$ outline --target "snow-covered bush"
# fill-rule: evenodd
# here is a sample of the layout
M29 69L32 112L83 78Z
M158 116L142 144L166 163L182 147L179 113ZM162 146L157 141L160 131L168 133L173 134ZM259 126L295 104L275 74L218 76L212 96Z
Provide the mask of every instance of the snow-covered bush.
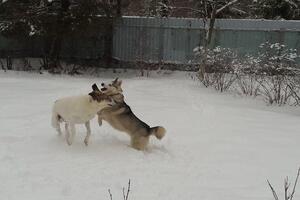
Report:
M293 83L293 79L291 77L282 75L276 75L272 76L262 76L258 81L260 87L259 88L259 95L261 95L267 103L271 105L272 104L283 105L288 104L292 105L296 103L294 100L294 98L293 94L299 92Z
M295 59L298 56L295 50L291 49L287 49L284 45L265 43L261 46L261 50L258 56L253 56L247 55L235 61L234 68L237 75L237 91L242 94L249 96L260 96L269 104L275 104L279 105L290 104L290 105L299 104L297 99L299 92L299 88L294 79L298 77Z
M296 60L299 56L296 49L290 49L288 48L284 45L279 43L275 43L273 44L269 42L265 42L259 46L260 49L257 57L260 68L260 72L269 75L278 75L276 74L285 75L293 75L297 65Z
M290 49L283 45L278 43L272 44L269 41L260 45L258 55L252 55L238 56L234 50L227 48L217 47L213 49L205 49L202 47L198 47L194 49L195 54L199 62L206 60L205 73L204 78L200 81L207 87L212 87L221 92L234 88L237 93L248 96L260 96L269 104L275 104L282 105L286 104L295 105L299 105L300 99L300 70L296 60L299 56L296 49Z
M200 61L206 58L206 65L207 63L206 69L205 69L207 73L217 72L228 73L233 73L234 69L232 64L238 59L238 56L236 52L229 48L223 48L219 46L218 46L213 49L207 49L205 53L205 51L204 47L200 46L195 48L194 51L198 61Z
M233 65L234 71L237 77L236 81L235 88L238 94L244 95L247 96L251 96L255 97L258 96L259 86L258 82L257 82L260 77L257 72L258 72L259 66L259 59L256 57L250 55L246 55L242 58L240 58L233 61Z
M257 71L261 76L260 80L258 81L260 86L259 92L262 97L270 104L276 104L280 105L289 104L298 104L296 98L299 93L299 87L297 84L296 80L299 74L299 69L297 69L297 65L296 60L299 56L296 49L288 49L284 44L266 42L260 45L260 51L258 57L258 61L259 67Z
M206 87L212 86L213 87L217 90L221 92L228 90L231 86L234 81L235 81L236 77L235 71L233 67L233 62L238 59L237 58L237 53L232 50L228 48L223 48L219 46L211 50L209 49L206 50L202 47L198 47L194 49L194 51L196 55L199 60L206 59L206 64L207 64L205 68L206 73L204 75L202 82Z
M254 74L248 74L242 75L238 74L237 77L235 87L235 91L237 91L237 93L241 95L257 97L259 94L259 92L260 86L258 81L260 77Z

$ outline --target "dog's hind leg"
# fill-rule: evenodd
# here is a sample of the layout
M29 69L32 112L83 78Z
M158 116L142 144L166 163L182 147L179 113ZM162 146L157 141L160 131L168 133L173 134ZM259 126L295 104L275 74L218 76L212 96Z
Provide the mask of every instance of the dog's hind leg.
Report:
M58 134L58 135L62 135L61 129L60 126L59 115L58 115L55 113L53 113L52 116L52 126L57 130Z
M58 122L56 129L58 133L59 137L60 136L62 135L61 126L60 128L60 123Z
M102 116L101 118L100 114L98 114L98 122L99 126L102 126Z
M131 139L131 145L134 149L141 150L145 150L149 142L149 137L139 136L132 136Z
M65 133L66 142L70 145L69 141L70 137L69 125L66 121L65 125L65 129L66 135Z
M88 146L89 138L91 134L90 121L89 121L85 123L85 125L87 129L87 134L84 141L85 145Z

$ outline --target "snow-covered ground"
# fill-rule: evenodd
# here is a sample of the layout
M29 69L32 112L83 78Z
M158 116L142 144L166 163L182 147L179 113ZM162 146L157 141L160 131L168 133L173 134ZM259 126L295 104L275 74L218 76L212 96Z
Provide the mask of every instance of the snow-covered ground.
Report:
M153 75L148 78L138 77L133 74L114 74L104 73L99 77L78 77L45 75L0 71L0 200L98 200L109 199L108 189L110 189L114 200L122 200L122 188L127 186L128 179L131 179L131 190L129 200L182 200L186 199L217 200L269 200L274 199L266 181L268 178L281 195L283 191L283 179L288 175L293 182L300 163L300 109L293 107L275 107L265 106L264 102L225 94L220 94L200 86L196 81L192 81L186 73L178 72L166 75ZM151 126L162 125L167 129L167 136L161 141L152 138L149 150L145 152L137 151L129 147L129 137L113 129L106 123L100 128L94 118L92 122L92 134L90 145L86 148L83 142L85 135L84 126L77 126L77 133L73 146L68 146L62 137L57 136L56 131L50 126L51 108L55 99L66 96L87 93L94 82L110 81L117 75L123 79L123 87L127 103L131 106L134 113ZM300 187L298 186L294 200L300 199Z

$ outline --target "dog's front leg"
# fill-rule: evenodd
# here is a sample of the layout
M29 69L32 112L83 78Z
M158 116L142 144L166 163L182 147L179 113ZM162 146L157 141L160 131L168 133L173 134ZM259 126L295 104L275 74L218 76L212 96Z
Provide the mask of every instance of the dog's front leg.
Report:
M91 134L90 123L90 121L89 121L85 123L85 125L87 129L87 134L84 141L85 145L88 146L89 138Z
M68 144L70 143L68 142L70 137L69 125L70 124L66 122L65 125L65 129L66 135L65 133L65 138Z
M102 126L102 119L103 119L100 113L98 113L98 122L99 126Z
M68 145L72 145L76 132L75 125L74 123L69 123L68 126L71 130L67 132L67 137L66 137ZM71 131L71 135L70 133Z

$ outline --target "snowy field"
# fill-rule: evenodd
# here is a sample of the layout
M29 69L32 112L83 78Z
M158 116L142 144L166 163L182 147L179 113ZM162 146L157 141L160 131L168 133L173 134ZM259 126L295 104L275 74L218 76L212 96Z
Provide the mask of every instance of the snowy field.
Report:
M202 87L185 73L177 73L150 76L149 78L138 77L133 74L114 74L104 73L99 77L81 77L57 76L0 71L0 191L0 200L109 200L108 188L110 189L114 200L122 200L122 187L127 187L128 179L131 179L131 190L129 200L272 200L273 198L266 181L268 178L283 198L283 179L288 175L293 182L300 163L300 109L293 107L277 107L265 106L264 102L216 92ZM162 125L168 130L166 136L161 142L152 137L149 150L145 152L137 151L129 147L129 139L126 134L113 130L105 121L102 127L98 126L96 119L92 120L92 134L88 148L84 144L85 131L84 126L77 126L77 133L73 146L68 146L63 138L58 136L50 124L52 103L59 97L88 93L92 84L111 80L117 76L123 79L123 87L126 100L136 115L151 126ZM294 199L300 199L300 186L299 184Z

